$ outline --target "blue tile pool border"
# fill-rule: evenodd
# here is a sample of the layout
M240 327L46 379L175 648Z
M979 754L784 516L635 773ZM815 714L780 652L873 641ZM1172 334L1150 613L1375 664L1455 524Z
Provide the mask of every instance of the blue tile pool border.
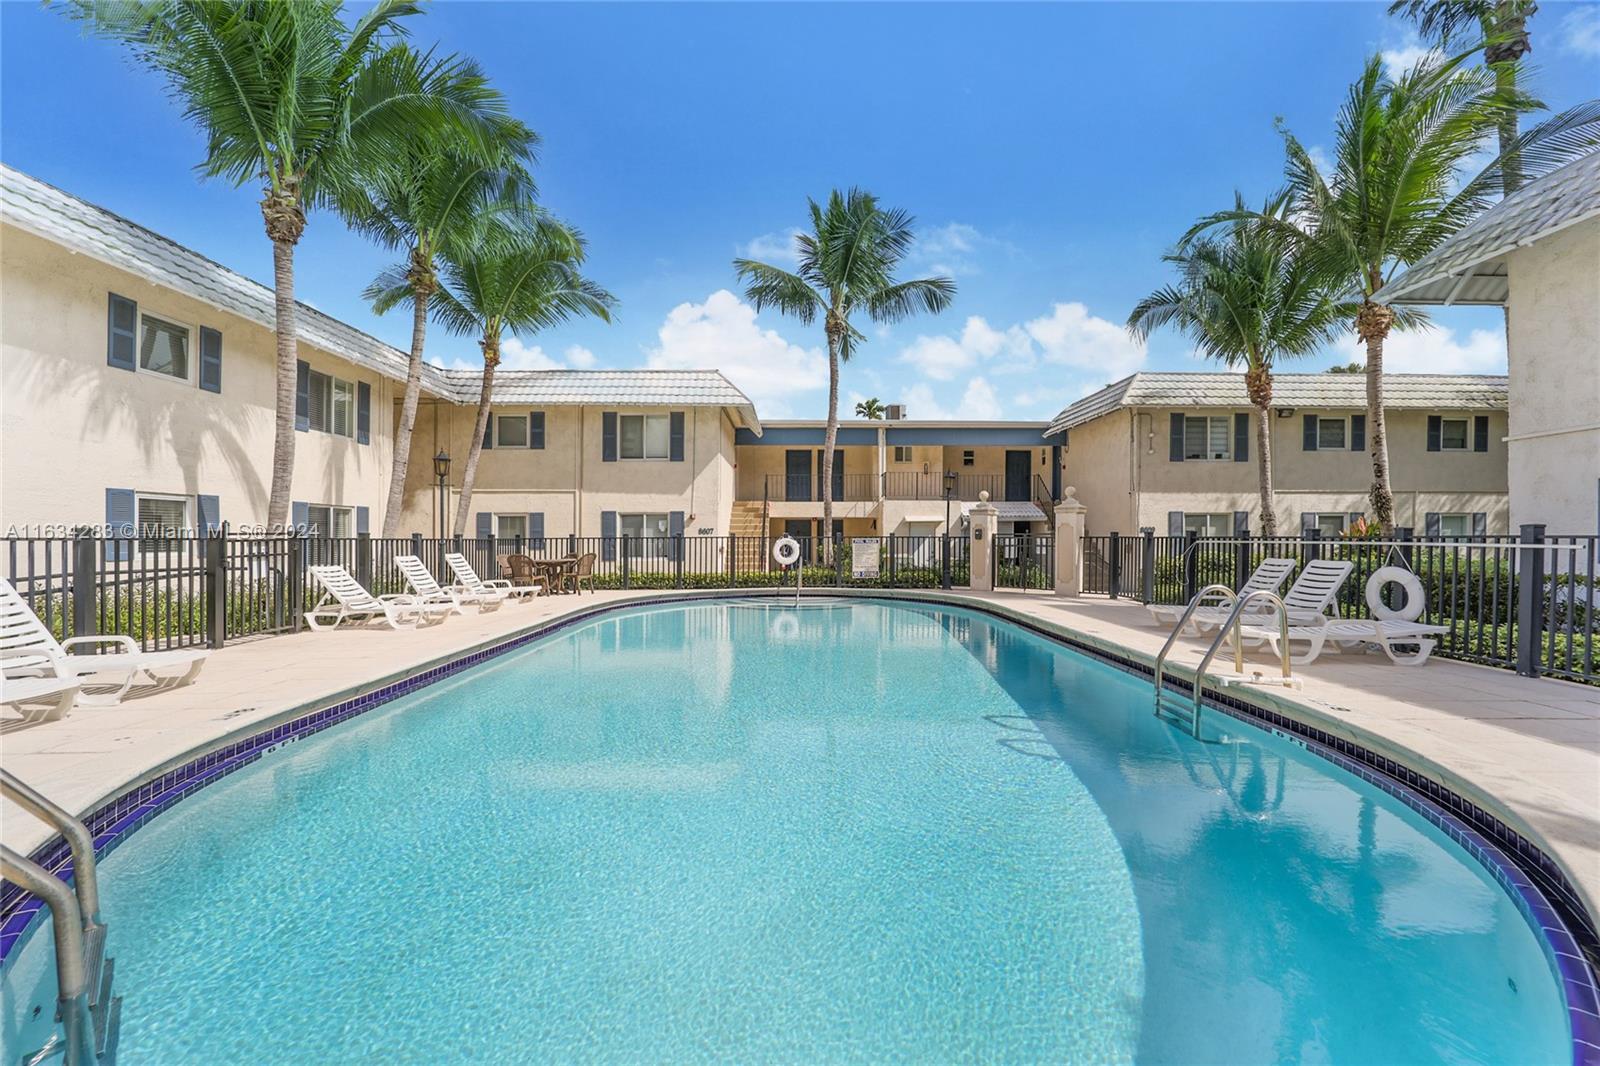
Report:
M1208 688L1204 700L1208 708L1268 730L1400 800L1436 827L1489 871L1538 933L1554 972L1559 975L1567 1005L1575 1065L1600 1065L1600 989L1594 961L1600 957L1595 925L1557 862L1494 815L1435 780L1392 759L1279 712ZM729 598L727 589L706 595L671 594L593 606L530 629L203 753L183 765L126 790L83 819L94 838L97 857L103 858L148 822L201 789L295 741L300 740L552 634L603 615L643 607ZM980 601L923 593L889 596L846 592L844 599L925 602L984 613L1140 677L1154 680L1148 664L1042 626L1025 617ZM7 882L0 885L0 967L4 967L45 915L42 900ZM58 835L36 849L29 858L57 876L71 878L72 860L66 841ZM1192 698L1193 686L1186 679L1168 676L1165 688Z

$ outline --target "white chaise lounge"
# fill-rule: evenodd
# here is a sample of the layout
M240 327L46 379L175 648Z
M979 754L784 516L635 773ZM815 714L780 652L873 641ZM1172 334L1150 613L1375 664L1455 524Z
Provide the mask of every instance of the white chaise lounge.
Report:
M142 677L157 685L176 687L194 680L209 655L209 649L193 649L145 652L127 635L84 635L58 642L9 581L0 579L0 671L9 679L49 677L114 689L109 692L79 693L77 701L86 706L106 706L118 704L134 682ZM98 654L71 654L72 649L114 645L123 650Z
M11 706L28 721L54 721L63 718L70 712L79 694L81 683L76 677L27 677L7 678L0 674L0 705ZM46 704L42 711L26 709L28 705Z
M1353 568L1351 561L1315 560L1307 563L1282 599L1291 625L1314 625L1331 612L1338 594ZM1190 619L1197 634L1209 628L1219 628L1225 624L1230 613L1229 607L1200 607ZM1261 610L1252 612L1249 617L1260 625L1276 619L1275 608L1269 603L1261 601ZM1260 641L1246 641L1254 645Z
M325 591L315 606L303 615L310 629L321 631L333 629L348 621L364 624L379 620L394 629L412 629L424 622L439 623L455 609L452 602L426 602L413 595L398 594L375 597L340 565L318 565L309 568L312 576Z
M1326 646L1342 651L1378 646L1395 664L1417 666L1425 664L1436 644L1434 637L1450 633L1449 627L1412 621L1364 619L1339 620L1323 617L1318 623L1304 625L1290 625L1288 632L1292 664L1305 665L1315 662ZM1241 626L1240 635L1250 645L1266 644L1274 656L1279 655L1279 629L1270 623ZM1310 644L1304 655L1293 655L1294 645L1301 642ZM1396 647L1417 649L1415 651L1400 651Z
M542 589L538 586L517 586L504 579L482 580L462 553L446 553L444 557L456 578L456 583L452 589L473 596L485 596L499 594L521 598L538 595Z
M447 603L456 613L462 613L463 605L476 604L481 612L497 609L509 595L502 590L490 587L476 593L463 589L443 587L439 584L420 557L413 555L401 555L394 558L395 564L401 571L416 596L427 604Z
M1295 568L1296 560L1284 558L1267 558L1262 560L1247 580L1237 591L1237 596L1242 597L1252 592L1265 591L1276 593ZM1187 604L1170 605L1150 604L1147 608L1158 624L1176 625L1187 608ZM1192 616L1190 624L1197 632L1206 625L1221 625L1230 611L1226 608L1201 606L1196 608L1195 615L1204 618L1197 623ZM1257 614L1268 606L1259 602L1246 609Z

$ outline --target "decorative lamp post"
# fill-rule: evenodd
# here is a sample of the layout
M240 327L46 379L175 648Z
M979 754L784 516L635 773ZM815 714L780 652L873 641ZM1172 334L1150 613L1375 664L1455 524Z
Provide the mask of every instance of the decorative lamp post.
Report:
M433 459L433 468L437 484L438 498L437 512L438 516L438 537L441 542L446 538L445 530L448 494L447 483L451 459L447 451L442 449Z

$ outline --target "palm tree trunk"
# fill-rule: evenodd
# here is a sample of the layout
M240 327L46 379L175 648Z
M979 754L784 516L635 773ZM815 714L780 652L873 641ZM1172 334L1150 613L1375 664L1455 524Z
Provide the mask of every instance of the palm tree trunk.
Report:
M1366 345L1367 416L1370 454L1373 466L1373 481L1370 492L1373 513L1385 537L1393 536L1393 496L1390 484L1384 409L1383 376L1383 346L1393 322L1393 313L1391 308L1367 300L1363 302L1357 318L1358 334Z
M1262 536L1273 537L1277 532L1272 471L1270 417L1270 406L1265 404L1257 407L1258 470Z
M296 444L297 336L293 265L294 245L293 240L275 239L273 245L276 355L276 391L274 444L267 518L268 530L279 531L286 529L289 521Z
M821 468L823 513L822 528L819 535L818 561L825 564L830 559L833 525L832 517L833 503L832 474L838 427L838 398L840 369L839 350L839 340L831 329L828 333L829 361L829 389L828 414Z
M395 435L390 487L383 520L382 537L389 538L397 536L403 503L414 424L420 393L420 385L427 320L428 293L420 288L414 289L414 320L406 383L399 424Z
M492 338L486 333L483 344L485 363L478 408L463 477L453 531L455 537L464 536L468 517L476 472L490 415L493 377L498 360L498 338Z

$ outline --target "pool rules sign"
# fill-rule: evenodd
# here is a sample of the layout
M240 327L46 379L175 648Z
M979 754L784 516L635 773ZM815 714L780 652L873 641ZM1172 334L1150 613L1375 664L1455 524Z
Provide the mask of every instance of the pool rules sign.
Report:
M877 538L853 538L851 548L851 570L853 579L877 579L880 574L880 545Z

